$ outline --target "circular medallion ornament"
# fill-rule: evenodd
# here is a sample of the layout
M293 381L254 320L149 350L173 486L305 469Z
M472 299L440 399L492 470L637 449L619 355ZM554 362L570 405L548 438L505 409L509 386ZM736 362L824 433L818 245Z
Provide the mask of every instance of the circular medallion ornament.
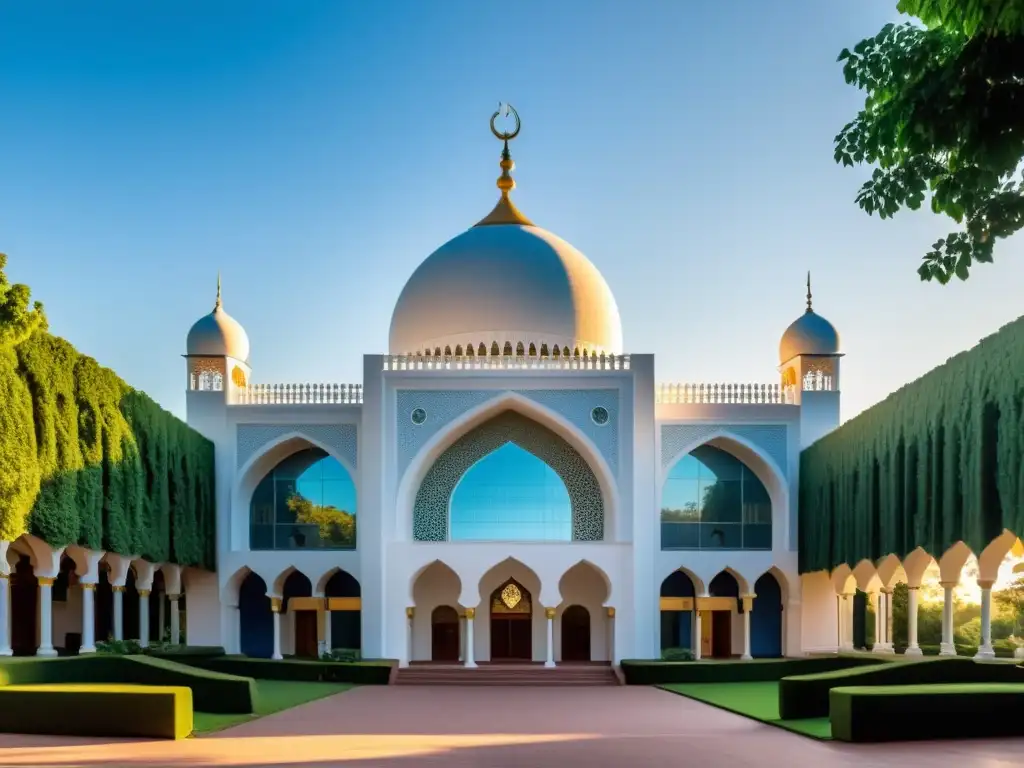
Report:
M425 410L421 408L415 408L411 413L411 420L414 424L419 425L423 424L425 422L427 415Z
M599 406L592 409L591 416L593 422L598 425L604 425L608 423L610 416L608 410L603 407Z
M501 594L502 603L510 610L514 609L522 600L522 594L518 587L513 583L509 583L503 590Z

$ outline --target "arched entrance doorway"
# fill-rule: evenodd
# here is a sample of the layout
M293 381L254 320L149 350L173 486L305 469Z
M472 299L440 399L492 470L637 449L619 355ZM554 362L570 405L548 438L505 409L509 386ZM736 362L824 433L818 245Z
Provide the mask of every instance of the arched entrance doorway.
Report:
M283 614L291 616L293 633L293 654L298 657L314 659L318 657L318 611L311 607L312 585L309 578L300 571L294 570L285 579L282 592Z
M360 585L353 575L343 570L338 570L330 578L324 588L324 594L328 600L330 624L330 632L325 640L329 640L330 649L337 649L357 650L361 649L361 618Z
M705 612L702 616L702 656L723 659L732 657L732 644L733 616L738 606L739 586L735 577L728 571L721 571L710 582L708 591L711 598L729 598L729 609L718 609Z
M10 578L11 620L11 647L15 656L30 656L35 654L38 646L37 634L38 594L37 580L29 557L22 555L16 564Z
M591 621L590 612L582 605L570 605L563 611L561 619L561 661L566 662L591 661Z
M447 605L435 607L431 615L431 657L433 661L455 662L459 661L459 615L455 608Z
M273 652L273 618L270 599L267 595L267 587L265 581L254 572L249 572L240 586L239 595L240 643L242 655L259 658L270 658Z
M490 624L491 660L496 662L505 661L530 661L532 657L532 598L529 592L514 579L509 579L492 592L490 599Z
M776 658L782 656L782 595L780 586L775 576L770 573L765 573L755 583L755 596L751 620L751 655L757 658Z

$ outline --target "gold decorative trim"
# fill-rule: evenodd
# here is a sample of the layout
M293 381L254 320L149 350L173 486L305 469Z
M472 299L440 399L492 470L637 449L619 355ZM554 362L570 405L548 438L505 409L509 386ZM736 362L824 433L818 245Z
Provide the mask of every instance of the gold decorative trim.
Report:
M545 608L545 617L549 620L554 620L556 613L556 608Z
M361 611L361 598L357 597L345 597L341 598L335 597L328 597L326 600L326 610L331 611Z
M126 586L120 585L115 585L111 588L113 592L120 593L124 593L126 590Z
M475 608L466 608L465 615L468 620L474 620L475 616L476 610Z
M415 614L415 607L407 607L405 610L407 619L413 620Z
M79 587L83 590L95 591L97 587L97 583L79 582Z
M150 596L152 590L145 589L141 589L137 591L139 598L146 598Z
M270 603L271 611L274 613L280 613L282 606L282 599L277 597L270 597Z
M615 618L616 614L616 609L613 607L607 607L606 612L607 610L607 616L610 618Z
M10 578L10 574L4 573L0 573L0 579L4 579L6 580Z
M39 586L43 586L52 587L54 583L55 579L48 577L37 577L37 581Z
M165 596L171 601L177 601L181 598L181 593L169 593Z

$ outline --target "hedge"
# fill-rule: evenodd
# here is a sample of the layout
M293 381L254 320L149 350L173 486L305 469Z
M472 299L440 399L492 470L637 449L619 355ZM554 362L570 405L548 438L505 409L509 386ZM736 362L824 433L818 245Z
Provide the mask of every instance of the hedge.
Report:
M785 720L824 717L829 714L830 690L837 687L856 686L883 686L962 683L1024 683L1024 669L1012 664L976 662L967 658L950 657L891 663L883 663L865 667L839 670L823 673L784 677L779 683L779 717Z
M777 681L789 675L814 673L845 669L879 663L875 660L852 656L822 656L820 657L718 661L673 662L652 660L622 660L621 666L627 685L657 685L673 683L727 683Z
M1023 316L888 397L806 448L801 454L799 484L799 571L805 573L895 554L901 559L918 546L937 557L956 542L962 540L975 552L979 552L1004 530L1024 531L1024 361L1024 320Z
M214 451L212 443L92 359L79 353L71 344L48 333L41 305L29 310L27 287L9 284L2 270L7 258L0 254L0 539L12 541L28 531L57 549L71 544L145 558L152 561L215 568Z
M118 737L138 737L180 739L188 737L193 729L192 691L186 687L151 687L124 685L35 685L0 688L0 730L7 733Z
M90 684L112 684L189 687L196 709L203 712L233 714L248 714L255 711L257 691L254 680L161 659L144 656L120 656L91 655L55 659L35 658L14 659L0 664L0 686L67 683Z
M860 687L840 687L830 691L830 720L833 739L849 742L872 742L967 738L985 738L1024 735L1024 722L1019 714L1024 708L1024 684L956 684L941 685Z
M350 663L293 659L277 660L241 657L221 657L204 659L181 659L182 663L202 669L258 679L315 682L349 683L363 685L388 685L394 662L389 660L363 661Z

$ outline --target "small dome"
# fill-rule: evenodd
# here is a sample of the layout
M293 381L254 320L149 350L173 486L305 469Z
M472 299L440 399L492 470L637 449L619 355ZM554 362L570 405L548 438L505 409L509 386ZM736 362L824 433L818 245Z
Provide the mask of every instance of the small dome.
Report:
M799 355L840 355L840 340L838 332L830 322L813 311L811 301L810 278L808 274L807 292L807 307L805 313L788 327L782 336L779 349L780 363L785 363Z
M217 298L214 310L209 314L199 319L191 328L187 337L187 355L191 356L230 357L248 363L250 345L248 337L243 327L222 308L220 282L218 278Z
M392 316L389 346L392 354L406 354L448 347L510 343L514 349L518 343L567 347L571 350L619 354L622 350L621 322L614 296L597 268L571 244L538 226L516 224L476 225L443 245L422 263L405 285Z

